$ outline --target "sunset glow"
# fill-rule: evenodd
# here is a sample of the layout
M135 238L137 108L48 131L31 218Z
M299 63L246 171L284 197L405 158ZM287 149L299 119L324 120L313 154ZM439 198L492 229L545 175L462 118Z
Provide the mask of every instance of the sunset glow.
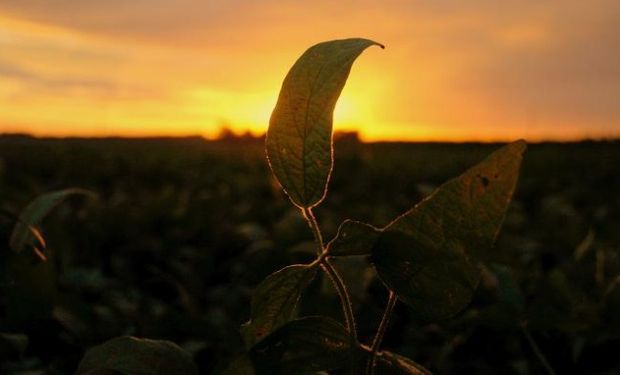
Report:
M297 57L309 46L320 41L354 36L365 37L386 44L386 50L368 49L355 65L335 112L335 130L358 130L364 140L506 140L518 138L563 140L620 136L620 24L620 4L613 0L597 0L593 2L566 1L561 4L510 1L473 3L440 1L332 2L320 1L304 7L293 1L244 2L240 1L92 1L54 4L32 0L0 2L0 133L30 133L42 136L127 136L190 135L216 136L223 127L260 134L265 131L284 76Z

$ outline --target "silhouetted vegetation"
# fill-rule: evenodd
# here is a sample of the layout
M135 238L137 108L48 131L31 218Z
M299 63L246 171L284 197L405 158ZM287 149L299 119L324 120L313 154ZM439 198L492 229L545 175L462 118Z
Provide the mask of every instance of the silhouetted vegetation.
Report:
M242 346L237 327L248 319L251 291L264 277L286 265L311 259L315 250L307 226L272 179L264 159L264 143L260 140L238 143L208 142L201 139L35 139L24 137L0 137L0 209L0 239L2 278L0 329L0 373L35 370L72 374L86 349L115 336L128 335L172 340L190 352L204 374L224 367ZM526 155L516 194L495 247L492 263L468 308L454 318L433 325L413 317L405 305L397 305L383 347L412 358L437 373L532 374L545 373L529 339L534 341L557 373L618 373L620 336L620 256L620 202L620 142L587 142L567 144L531 144ZM327 240L334 236L340 221L352 218L382 226L426 196L435 186L457 175L489 154L498 145L474 144L338 143L331 192L316 212ZM47 263L26 251L18 255L8 249L9 236L15 223L14 218L35 196L72 185L97 192L98 199L72 199L55 210L42 226L48 241ZM351 284L361 340L371 339L385 304L386 291L368 267L352 261L367 278L365 283ZM340 319L341 311L332 288L320 278L314 281L301 301L300 315L321 314Z

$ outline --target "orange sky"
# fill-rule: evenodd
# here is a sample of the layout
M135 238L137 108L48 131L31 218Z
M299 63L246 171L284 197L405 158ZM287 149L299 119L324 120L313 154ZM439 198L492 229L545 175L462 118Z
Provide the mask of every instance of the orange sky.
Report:
M358 129L365 140L456 140L563 139L620 137L620 3L616 0L577 1L481 0L477 1L413 0L356 1L228 0L99 0L63 1L9 0L0 2L0 132L26 132L41 135L194 135L215 136L222 126L259 133L265 131L282 79L297 57L309 46L320 41L350 37L366 37L387 45L385 50L369 49L357 61L335 112L335 129Z

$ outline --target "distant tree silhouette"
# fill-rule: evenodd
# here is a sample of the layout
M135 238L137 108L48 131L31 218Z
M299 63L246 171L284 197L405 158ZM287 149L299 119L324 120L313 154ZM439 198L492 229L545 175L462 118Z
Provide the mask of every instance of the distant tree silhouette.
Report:
M336 131L333 136L334 141L337 142L360 143L359 133L356 131Z
M252 142L257 141L261 139L264 139L264 135L256 136L247 130L240 134L235 133L234 131L227 126L221 128L216 138L217 141L228 142Z

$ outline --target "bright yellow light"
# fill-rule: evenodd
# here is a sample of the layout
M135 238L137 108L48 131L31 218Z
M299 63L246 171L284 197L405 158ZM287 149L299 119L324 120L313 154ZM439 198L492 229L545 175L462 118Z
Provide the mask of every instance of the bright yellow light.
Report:
M46 15L21 13L0 14L0 132L28 132L38 135L127 136L188 135L216 136L223 126L238 134L248 130L256 134L265 133L285 73L305 47L322 40L359 35L359 30L371 30L373 35L363 35L387 44L386 50L370 49L355 63L334 112L334 131L359 131L363 140L507 140L524 137L531 139L576 139L583 136L618 137L617 112L613 108L613 83L604 79L568 81L570 74L552 75L542 96L540 90L548 60L536 60L537 53L544 57L546 44L566 48L576 34L557 28L544 17L518 17L505 23L481 13L435 14L429 10L415 13L398 5L356 7L356 16L330 23L320 6L299 12L300 7L243 6L243 11L233 11L236 27L227 22L195 23L195 17L185 17L185 9L166 1L157 3L149 15L154 22L108 29L113 13L92 13L92 6L76 9L76 16L94 17L100 24L76 23L63 16L62 4ZM532 59L523 68L506 56L518 58L521 52ZM595 71L591 77L605 77L606 65ZM118 10L140 12L139 4ZM198 9L210 2L195 2ZM171 27L158 28L157 20ZM124 19L138 16L134 13L126 13ZM592 100L590 90L602 99ZM533 86L530 98L527 85ZM564 86L573 91L561 91Z

